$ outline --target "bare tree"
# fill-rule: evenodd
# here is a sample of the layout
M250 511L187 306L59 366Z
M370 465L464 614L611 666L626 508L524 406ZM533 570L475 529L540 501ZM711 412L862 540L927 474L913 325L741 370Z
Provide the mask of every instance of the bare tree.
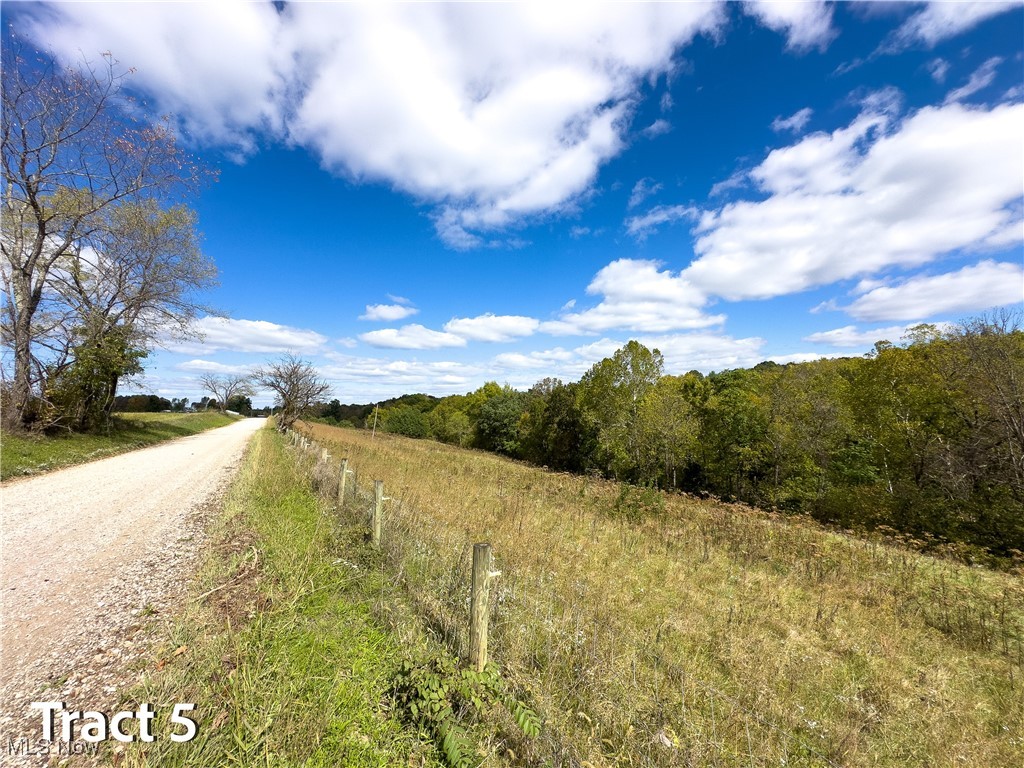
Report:
M205 392L211 393L217 402L220 410L224 411L227 407L230 400L236 397L252 397L255 393L251 376L232 374L228 375L204 374L199 378L199 382Z
M319 377L315 369L310 363L290 354L282 357L276 361L254 371L254 379L257 384L274 391L277 397L277 404L280 408L277 423L278 430L289 428L316 403L324 399L331 391L330 385Z
M45 293L52 271L104 227L107 210L125 201L152 197L198 181L201 172L177 147L170 126L142 124L121 107L125 99L116 62L107 54L101 66L61 69L48 57L26 58L18 39L4 46L2 66L2 195L2 269L5 292L4 335L13 350L13 376L3 418L8 427L19 428L25 422L39 367L33 356L33 344L62 323L61 317L36 317L45 302Z

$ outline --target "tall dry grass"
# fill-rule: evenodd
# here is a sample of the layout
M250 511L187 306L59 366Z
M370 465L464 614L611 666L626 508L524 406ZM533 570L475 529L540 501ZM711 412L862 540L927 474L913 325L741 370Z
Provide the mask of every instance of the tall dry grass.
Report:
M338 457L348 456L361 492L383 479L388 497L383 547L390 566L428 625L457 650L465 651L472 543L491 541L500 571L491 629L490 650L508 678L534 703L547 721L543 737L524 757L564 764L667 766L683 765L1024 766L1023 589L1022 578L923 556L898 547L829 532L806 520L780 517L745 507L669 495L661 513L633 523L615 514L620 487L605 480L551 473L483 453L428 442L305 424L301 429Z

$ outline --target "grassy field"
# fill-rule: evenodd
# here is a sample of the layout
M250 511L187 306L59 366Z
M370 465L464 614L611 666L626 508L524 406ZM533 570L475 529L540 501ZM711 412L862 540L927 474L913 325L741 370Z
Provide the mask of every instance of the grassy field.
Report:
M302 766L306 768L439 766L434 748L387 708L390 687L403 654L399 641L375 621L373 603L388 587L371 552L361 556L363 531L340 527L310 491L309 477L272 430L258 431L226 501L223 515L214 531L212 552L182 612L167 627L166 641L140 671L142 682L126 695L126 708L140 701L157 702L165 717L171 702L195 702L198 737L185 745L163 740L150 744L133 743L117 760L121 766ZM158 717L152 732L167 733L172 728Z
M669 766L831 765L836 766L1024 766L1024 581L1019 574L999 573L917 554L895 545L828 532L804 519L786 518L741 506L636 491L599 479L550 473L500 458L435 443L306 424L302 429L338 457L348 457L362 492L381 479L388 497L381 567L434 635L464 653L472 543L491 541L500 575L492 620L491 649L507 680L545 719L542 735L512 757L496 734L487 764Z
M113 427L108 434L82 434L66 433L51 437L35 435L23 436L4 433L0 439L0 479L36 474L132 450L175 438L189 435L231 423L238 418L215 412L189 414L153 413L120 414L115 416Z

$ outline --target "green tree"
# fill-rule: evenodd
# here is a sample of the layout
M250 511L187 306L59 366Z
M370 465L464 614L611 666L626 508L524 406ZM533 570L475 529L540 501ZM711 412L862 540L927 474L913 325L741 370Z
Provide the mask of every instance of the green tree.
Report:
M135 343L129 330L121 326L105 329L103 333L94 332L87 326L81 330L81 342L74 346L71 361L47 376L48 387L45 393L45 400L59 416L44 419L50 423L60 423L75 430L92 430L106 425L113 410L118 382L125 377L142 373L141 361L147 356L147 352Z
M252 403L250 395L236 394L226 401L226 406L225 410L233 411L243 416L248 417L252 415Z
M760 390L757 372L732 370L709 375L707 379L708 391L700 406L700 459L705 487L716 494L744 499L753 503L759 500L762 482L770 472L770 449L767 439L769 412L768 396Z
M773 505L800 511L809 511L829 491L833 461L852 440L853 429L848 380L843 374L843 363L825 360L760 370L760 389L768 394L768 420L766 437L770 453L771 474L770 487L765 489L764 496Z
M124 203L158 197L173 188L196 183L200 171L176 146L173 132L167 124L151 125L136 119L137 108L123 109L122 75L108 55L101 66L61 70L50 59L28 57L22 43L15 38L4 45L0 78L3 210L0 241L5 267L2 271L5 296L3 338L13 351L14 370L3 413L4 426L17 429L25 426L33 396L45 389L68 396L75 391L98 393L100 385L83 383L90 370L119 375L114 346L125 350L139 348L139 336L113 329L132 325L122 321L101 327L92 313L79 313L69 321L59 309L47 313L47 295L62 263L86 253L97 234L105 232L116 208ZM73 349L84 357L72 375L65 359L52 360ZM47 384L40 375L55 369L64 380ZM52 331L62 340L55 354L46 346ZM105 334L108 330L116 336L109 343L84 334ZM91 402L84 411L95 412Z
M637 479L645 465L643 430L641 411L644 399L660 378L665 363L659 350L650 350L636 341L630 341L610 358L606 358L593 366L580 380L580 396L583 407L592 414L599 428L599 441L604 467L608 472L621 479Z
M576 472L589 471L597 467L598 438L599 430L597 423L581 404L579 383L563 385L559 383L551 389L543 401L543 408L529 421L529 432L526 439L532 461L555 469Z
M465 404L465 396L457 395L443 399L429 414L428 419L431 432L437 440L462 447L468 446L473 439L473 424L463 408Z
M660 473L664 485L674 488L678 487L678 470L691 462L693 456L699 425L695 410L691 405L686 378L673 376L663 376L647 392L641 401L639 414L645 446L644 455L660 466L660 470L652 466L645 467L643 480L652 479Z
M497 394L485 400L480 406L476 425L477 445L484 449L515 457L519 456L521 447L520 423L528 403L527 395L506 386Z
M342 420L343 416L342 406L339 400L335 398L321 408L320 412L320 416L336 423L340 422Z
M382 429L387 432L414 438L425 438L430 436L430 429L427 416L418 408L412 405L400 405L380 410L379 416L379 424Z

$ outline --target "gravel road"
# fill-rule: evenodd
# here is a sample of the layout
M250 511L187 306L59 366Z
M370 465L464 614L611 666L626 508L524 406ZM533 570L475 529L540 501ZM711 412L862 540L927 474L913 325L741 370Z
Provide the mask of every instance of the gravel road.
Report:
M116 690L126 663L143 651L145 638L138 635L149 617L169 612L202 547L208 514L216 507L254 432L265 425L265 419L246 419L227 426L163 444L28 479L0 484L0 740L0 764L7 762L7 739L22 736L39 737L39 715L26 706L46 689L50 698L69 697L68 708L100 709L101 701L83 700L88 696L106 698ZM29 712L34 716L35 734L19 733Z

